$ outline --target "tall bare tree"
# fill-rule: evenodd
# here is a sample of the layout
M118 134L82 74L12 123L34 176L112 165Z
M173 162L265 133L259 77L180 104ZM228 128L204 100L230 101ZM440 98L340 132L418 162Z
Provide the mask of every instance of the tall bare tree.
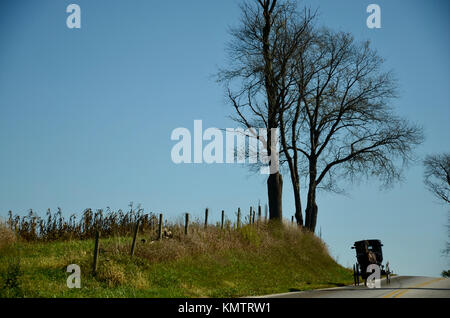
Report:
M425 170L424 175L424 182L426 186L429 190L432 193L438 198L446 203L450 203L450 153L444 153L442 154L428 155L424 161Z
M276 0L255 0L251 2L246 2L241 6L242 14L240 25L231 30L232 40L228 45L229 61L229 68L219 71L219 81L225 84L228 99L235 110L234 119L248 129L259 127L266 127L268 134L264 146L269 157L273 154L272 129L280 129L280 115L289 108L293 101L290 91L295 85L295 69L292 64L296 64L296 56L304 45L305 40L309 35L309 25L313 18L308 10L301 16L297 14L295 3L288 1L281 2ZM282 219L282 176L278 169L271 172L267 181L270 219ZM288 161L291 175L295 177L297 158L282 158L281 164ZM301 203L298 195L297 209L301 218ZM295 193L299 193L298 181Z
M396 82L391 73L383 70L383 61L367 42L357 44L350 34L323 29L314 31L314 38L297 57L296 74L295 106L278 118L281 126L291 127L283 131L290 132L291 142L284 147L287 151L301 153L306 159L306 166L300 167L308 176L307 206L305 212L305 227L314 232L317 223L318 207L316 201L316 192L319 187L328 190L338 190L336 181L345 178L353 179L363 176L377 176L385 182L391 182L400 177L402 169L410 160L413 148L423 140L422 129L395 115L391 102L396 96Z

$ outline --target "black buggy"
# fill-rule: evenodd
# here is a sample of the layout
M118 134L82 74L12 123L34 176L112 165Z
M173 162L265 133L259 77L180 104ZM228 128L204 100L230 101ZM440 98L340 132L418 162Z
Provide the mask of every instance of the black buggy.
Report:
M359 276L361 276L364 281L365 285L367 285L367 278L372 273L367 273L367 267L372 264L375 264L379 266L381 271L381 275L386 275L387 283L390 283L390 277L389 262L386 263L386 267L382 264L383 260L382 245L381 240L373 239L371 240L366 240L356 241L351 248L356 250L356 254L357 262L353 267L354 277L354 281L355 285L359 285Z

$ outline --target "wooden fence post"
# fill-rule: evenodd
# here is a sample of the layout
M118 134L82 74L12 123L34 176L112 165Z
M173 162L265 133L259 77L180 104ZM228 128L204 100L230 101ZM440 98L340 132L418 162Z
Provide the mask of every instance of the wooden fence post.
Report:
M186 213L185 218L185 232L184 230L185 235L188 235L189 218L189 213Z
M221 227L222 231L224 227L224 222L225 214L224 210L222 210L221 219Z
M205 221L204 228L206 229L208 225L208 216L209 212L208 208L206 208L205 213Z
M256 223L255 222L255 218L256 212L257 211L253 210L252 220L252 224Z
M131 249L130 256L133 257L135 248L136 240L140 223L141 219L142 218L138 218L136 226L134 232L132 243Z
M293 225L294 221L294 216L292 216L291 218L291 222Z
M260 222L261 221L262 213L261 205L259 205L258 208L258 222Z
M240 228L240 224L241 212L240 208L238 208L237 217L237 228Z
M249 224L252 224L252 218L253 214L252 207L250 207L250 213L249 220Z
M100 234L98 229L96 230L95 241L94 251L93 264L92 273L94 277L97 273L97 267L99 248L99 238Z
M159 225L158 240L162 240L163 234L163 214L160 214L159 219Z

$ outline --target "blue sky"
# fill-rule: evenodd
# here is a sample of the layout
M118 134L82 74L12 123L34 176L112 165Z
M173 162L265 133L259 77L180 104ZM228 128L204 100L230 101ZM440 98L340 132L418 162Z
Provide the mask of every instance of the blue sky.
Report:
M68 1L31 1L15 0L0 3L0 216L6 216L8 210L24 215L31 207L43 216L47 208L61 207L66 214L79 213L85 208L126 208L129 202L141 203L147 211L162 212L174 221L187 211L199 218L208 206L213 217L218 218L222 208L231 218L238 207L247 210L250 205L266 201L265 177L251 174L240 165L175 165L169 156L174 142L169 139L173 129L183 126L193 131L193 120L202 119L204 127L236 127L227 117L232 111L225 103L224 92L212 77L225 62L225 44L229 37L226 29L239 21L238 1L201 0L133 1L76 0ZM399 79L401 96L395 103L398 113L425 128L426 142L416 150L419 158L427 154L449 150L450 85L449 76L449 1L360 1L311 0L301 2L320 9L319 23L335 29L352 32L359 41L369 39ZM356 259L350 247L355 240L378 237L384 244L385 258L394 270L403 274L435 276L450 265L440 252L445 247L447 211L423 186L421 163L409 167L402 182L389 189L381 189L375 180L347 186L348 197L320 192L318 226L334 257L345 266L350 266ZM82 28L78 30L66 28L66 6L76 2L82 9ZM366 28L366 8L372 2L381 6L382 29ZM284 216L290 219L294 205L287 176L285 176L284 197Z

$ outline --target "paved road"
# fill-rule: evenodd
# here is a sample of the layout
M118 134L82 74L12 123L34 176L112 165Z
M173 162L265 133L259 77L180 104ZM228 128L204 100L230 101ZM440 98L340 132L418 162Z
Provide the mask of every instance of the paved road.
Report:
M263 296L273 298L409 298L450 298L450 279L446 278L407 276L396 276L391 279L391 284L386 284L385 280L381 280L381 288L375 289L366 288L362 283L361 286L350 286L310 291L296 292Z

